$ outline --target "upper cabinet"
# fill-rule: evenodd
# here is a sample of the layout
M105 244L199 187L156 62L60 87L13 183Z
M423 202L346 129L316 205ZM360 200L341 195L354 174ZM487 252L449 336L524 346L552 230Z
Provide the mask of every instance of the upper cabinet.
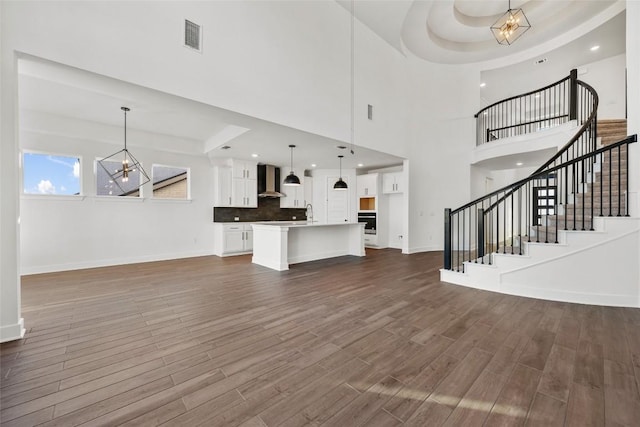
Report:
M215 207L228 207L257 208L257 162L246 161L240 160L232 159L227 163L231 166L219 166L215 167L216 183Z
M233 206L232 191L232 171L230 167L216 166L214 170L215 178L215 186L214 207L229 207Z
M378 176L377 172L372 174L366 174L357 176L357 192L358 196L373 196L377 195L378 181Z
M257 181L257 162L240 160L232 159L231 162L233 173L233 178L252 179Z
M384 194L401 193L405 190L404 189L403 172L393 172L391 173L384 173L382 177L382 191Z
M305 195L305 189L307 185L305 177L300 177L301 185L297 186L288 186L281 183L280 192L286 196L281 198L280 199L280 208L305 208L306 204Z

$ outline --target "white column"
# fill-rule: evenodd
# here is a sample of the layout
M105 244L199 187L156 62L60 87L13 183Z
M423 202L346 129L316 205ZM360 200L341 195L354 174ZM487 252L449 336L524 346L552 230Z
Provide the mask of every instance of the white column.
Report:
M640 18L640 1L636 0L634 1L627 1L626 22L627 20L626 37L627 86L627 96L628 134L640 134L640 28L637 23ZM640 191L640 151L639 142L630 146L629 153L629 172L630 212L632 216L640 216L640 199L638 195Z
M0 181L0 335L0 343L21 338L24 334L24 323L21 317L20 300L19 256L19 196L18 161L19 157L18 142L17 87L18 80L16 55L11 47L11 39L7 24L4 20L5 12L5 2L0 2L0 39L2 43L0 49L1 66L0 71Z
M626 48L627 82L627 114L628 134L640 134L640 28L637 23L640 22L640 0L627 0L626 5ZM629 206L631 216L640 216L640 171L640 142L629 145ZM640 306L640 298L637 305ZM640 256L638 261L640 265Z

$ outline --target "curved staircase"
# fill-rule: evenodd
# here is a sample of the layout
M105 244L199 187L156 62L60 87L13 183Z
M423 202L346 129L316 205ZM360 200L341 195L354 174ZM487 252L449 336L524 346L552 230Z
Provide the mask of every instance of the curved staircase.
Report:
M483 127L488 123L499 129L515 128L520 132L536 131L521 120L538 123L549 117L577 120L578 130L562 149L530 176L453 210L445 209L445 265L441 272L441 281L511 294L571 302L640 307L640 268L638 264L640 241L640 219L628 217L628 145L637 141L635 135L628 137L626 120L597 120L598 97L592 87L578 80L574 69L570 76L545 88L505 100L506 106L496 103L476 115L483 143L492 143L486 135L495 133ZM507 118L507 124L494 122L488 118L513 109L511 105L529 105L531 97L541 98L539 91L564 91L568 85L568 97L559 100L552 97L550 105L535 105L534 111L516 111L520 119Z

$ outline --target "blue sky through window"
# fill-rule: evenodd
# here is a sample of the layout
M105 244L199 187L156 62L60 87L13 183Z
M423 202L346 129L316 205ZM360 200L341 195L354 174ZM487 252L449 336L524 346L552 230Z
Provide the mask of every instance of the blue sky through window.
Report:
M46 154L30 153L25 152L23 155L23 191L27 194L38 194L71 195L80 194L80 166L79 159L75 157L50 155Z

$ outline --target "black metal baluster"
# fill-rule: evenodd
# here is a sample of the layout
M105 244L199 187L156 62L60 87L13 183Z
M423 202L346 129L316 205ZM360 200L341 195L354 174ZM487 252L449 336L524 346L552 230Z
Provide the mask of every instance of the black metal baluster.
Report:
M605 156L604 152L603 152L599 154L600 158L600 169L601 169L599 174L600 182L600 216L603 216L604 199L603 196L603 176L605 172L604 168L605 166L604 162L605 160Z
M608 150L609 154L609 215L607 216L612 216L612 166L613 168L612 159L612 149Z
M582 214L582 231L586 230L585 229L585 197L587 186L587 184L584 179L584 171L585 167L584 160L581 161L581 166L583 171L582 194L582 202L581 206Z
M573 193L573 228L575 231L576 227L576 205L578 201L577 191L578 189L576 171L576 165L577 164L573 163L573 188L575 189Z
M462 212L462 225L463 229L462 234L462 244L461 248L462 252L462 271L464 274L464 264L466 255L466 251L464 246L465 244L465 239L466 235L465 228L465 214L466 210L465 208Z
M512 242L511 249L511 254L515 253L514 252L514 201L513 192L510 196L511 202L511 244Z
M625 156L626 182L625 205L625 216L630 216L629 213L629 146L627 142L625 145Z
M457 230L456 235L456 271L460 273L460 253L459 249L460 245L460 231L459 233L460 225L460 218L459 211L456 215Z
M548 231L549 223L548 219L549 213L549 205L548 205L550 193L549 178L549 173L547 173L546 176L546 205L545 226L545 243L549 243L548 240Z
M594 188L596 180L595 179L595 156L593 156L593 160L589 162L591 164L593 168L591 176L591 189L590 193L591 205L591 211L590 215L591 219L591 226L590 230L593 231L594 229L593 224L594 226L594 201L595 195Z
M618 212L617 216L621 216L621 171L622 167L621 162L621 150L622 146L618 144ZM627 179L628 181L628 176Z
M522 255L522 231L521 227L522 223L522 214L521 216L522 208L522 188L521 185L518 189L518 225L519 247L519 255Z
M499 195L496 195L497 200L496 201L496 208L495 206L496 214L496 223L495 221L496 227L496 253L499 253L500 242L499 241L499 233L500 229L499 224L499 206L498 202L499 198Z
M503 243L503 254L506 254L506 245L507 241L506 236L506 217L507 219L506 210L506 200L504 200L505 196L506 198L506 193L507 192L503 193L503 237L505 239Z

